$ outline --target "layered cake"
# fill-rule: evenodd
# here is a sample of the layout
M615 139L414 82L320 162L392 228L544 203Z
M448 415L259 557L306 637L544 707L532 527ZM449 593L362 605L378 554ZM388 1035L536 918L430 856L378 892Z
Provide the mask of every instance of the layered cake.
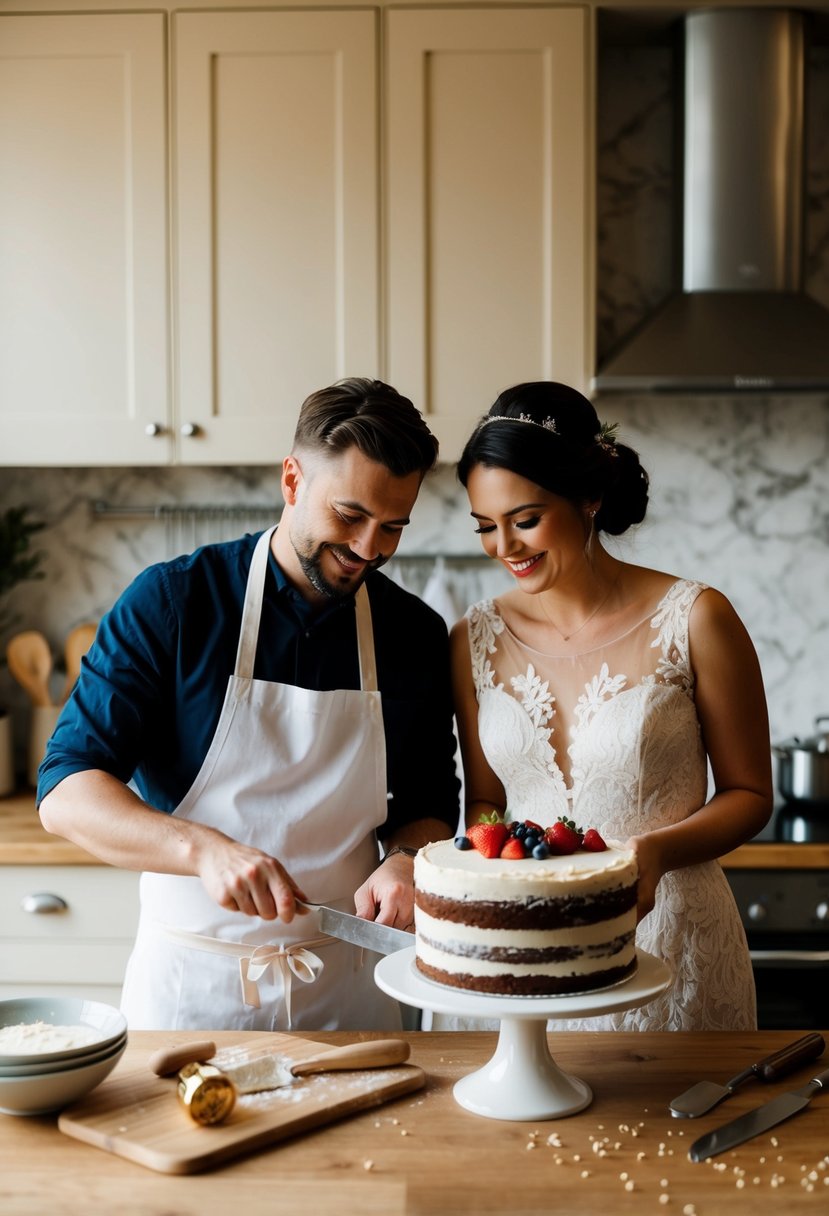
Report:
M559 995L586 992L610 986L628 977L635 969L636 900L638 871L634 851L614 848L537 859L531 856L514 860L487 856L473 848L459 849L451 840L428 844L419 851L414 866L416 967L432 980L466 990L502 995Z

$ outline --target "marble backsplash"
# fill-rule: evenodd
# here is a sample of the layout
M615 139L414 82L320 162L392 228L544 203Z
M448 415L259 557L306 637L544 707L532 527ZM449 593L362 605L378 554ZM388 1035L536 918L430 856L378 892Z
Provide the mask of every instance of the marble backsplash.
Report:
M829 708L829 397L743 398L613 397L599 401L601 417L620 423L620 438L638 450L651 478L651 503L644 524L608 544L619 557L704 581L730 597L749 630L760 657L775 738L812 732L814 717ZM271 503L276 515L280 499L277 470L259 467L226 469L4 469L0 505L25 504L48 525L35 539L44 556L45 579L19 585L9 597L19 628L39 628L49 639L58 663L67 631L78 622L98 618L142 567L205 542L265 527ZM480 555L464 492L450 466L442 466L426 481L396 561L388 568L396 578L449 615L510 585L509 575ZM5 670L0 671L0 699L18 709L17 733L25 730L25 702ZM154 517L151 512L161 505L184 508L189 504L224 504L235 511L188 514L186 509ZM96 502L111 508L144 507L148 515L95 514ZM442 571L436 571L434 558L445 555ZM247 505L250 517L238 514Z

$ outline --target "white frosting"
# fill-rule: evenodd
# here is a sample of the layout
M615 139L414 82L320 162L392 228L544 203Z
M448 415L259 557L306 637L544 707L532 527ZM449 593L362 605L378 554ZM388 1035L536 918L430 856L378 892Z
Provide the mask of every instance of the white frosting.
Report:
M600 853L580 852L565 856L553 856L542 861L531 858L516 860L488 859L475 849L458 850L452 841L440 841L423 846L415 859L414 878L416 888L440 896L456 900L556 898L577 890L582 895L598 894L629 885L638 874L633 850L610 848Z

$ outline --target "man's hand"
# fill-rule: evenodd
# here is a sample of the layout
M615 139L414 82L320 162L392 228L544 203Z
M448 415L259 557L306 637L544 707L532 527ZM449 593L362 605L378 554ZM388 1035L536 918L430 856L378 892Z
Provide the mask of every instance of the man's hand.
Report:
M413 859L403 854L396 854L381 863L355 894L355 909L358 916L386 925L405 930L413 928L414 913Z
M291 922L296 912L303 914L308 910L297 905L296 901L308 899L278 860L261 851L232 840L221 833L215 831L199 846L198 873L207 892L216 903L226 909L269 920L279 919L287 923Z

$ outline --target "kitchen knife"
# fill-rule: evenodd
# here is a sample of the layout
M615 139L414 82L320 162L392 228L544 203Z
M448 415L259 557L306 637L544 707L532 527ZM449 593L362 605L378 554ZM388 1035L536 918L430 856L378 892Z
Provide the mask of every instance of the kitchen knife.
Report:
M734 1092L738 1086L750 1079L755 1078L768 1082L791 1071L797 1066L819 1056L825 1047L824 1039L819 1033L812 1032L748 1067L723 1085L707 1081L699 1082L677 1097L668 1105L673 1116L693 1118L705 1113Z
M309 903L304 905L317 912L321 931L340 940L386 955L414 945L414 934L346 913L327 906Z
M698 1139L692 1144L688 1154L691 1161L696 1162L704 1161L747 1141L766 1131L805 1108L815 1094L829 1085L829 1068L814 1077L802 1088L779 1096Z

